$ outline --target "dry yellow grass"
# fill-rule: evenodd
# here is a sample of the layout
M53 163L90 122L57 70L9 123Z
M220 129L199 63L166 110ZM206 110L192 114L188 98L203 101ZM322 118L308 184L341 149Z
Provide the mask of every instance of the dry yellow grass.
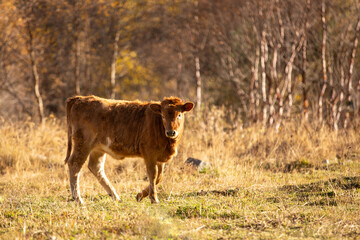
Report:
M184 137L177 156L167 167L159 193L160 205L151 205L148 199L140 203L135 202L135 194L147 184L145 170L142 159L129 159L118 161L108 158L106 165L106 171L123 202L114 202L105 192L86 167L83 168L80 183L85 206L79 206L70 199L67 167L63 164L66 148L66 128L62 121L50 117L42 127L29 122L0 122L0 238L70 239L111 238L137 239L142 238L174 239L261 238L354 238L360 234L360 194L360 163L360 138L356 128L345 131L335 132L325 126L316 128L294 122L285 124L278 132L258 126L242 129L239 122L236 129L226 122L223 110L213 109L212 113L199 120L193 115L189 115ZM210 162L213 166L200 172L184 164L185 159L190 156Z

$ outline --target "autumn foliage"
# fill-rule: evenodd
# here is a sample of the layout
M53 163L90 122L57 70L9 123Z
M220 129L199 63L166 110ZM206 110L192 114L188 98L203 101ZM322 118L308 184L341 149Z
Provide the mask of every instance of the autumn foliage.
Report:
M196 110L200 111L213 105L232 107L247 126L256 121L279 128L285 119L301 118L306 121L326 123L336 129L348 127L359 112L360 95L358 91L360 62L358 41L360 25L358 4L356 0L342 1L287 0L257 1L237 1L171 0L159 1L137 0L75 0L58 1L42 0L38 1L6 0L0 3L0 115L6 119L24 119L29 117L35 121L40 121L51 114L64 116L64 100L68 97L77 94L87 95L92 94L108 98L152 100L174 95L197 102Z

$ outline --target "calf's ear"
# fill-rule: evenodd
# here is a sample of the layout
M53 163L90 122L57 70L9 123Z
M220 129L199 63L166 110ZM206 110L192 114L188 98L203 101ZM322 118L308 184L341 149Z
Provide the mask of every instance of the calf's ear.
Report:
M188 112L192 110L194 106L194 103L190 102L186 102L183 106L183 110L184 112Z
M159 104L150 104L150 108L154 113L161 114L161 105Z

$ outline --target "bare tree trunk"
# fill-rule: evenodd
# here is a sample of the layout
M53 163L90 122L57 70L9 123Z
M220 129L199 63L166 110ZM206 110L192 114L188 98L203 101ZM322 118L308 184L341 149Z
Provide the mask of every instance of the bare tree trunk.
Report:
M306 120L307 122L309 113L308 112L309 103L307 97L306 82L307 74L306 70L307 58L307 35L308 21L308 17L310 10L310 0L306 0L307 11L306 14L304 26L304 42L302 50L302 67L301 71L302 79L302 83L303 103L303 115L305 122Z
M347 128L349 123L350 118L350 114L354 109L354 105L351 94L353 89L352 84L352 79L354 63L354 59L355 59L358 42L358 34L360 30L360 17L358 17L357 25L356 25L352 49L349 62L349 66L347 82L347 95L346 99L347 107L348 108L345 117L344 124L344 128Z
M77 95L80 95L80 51L81 53L80 48L79 37L76 41L75 64L75 91Z
M38 106L38 110L41 124L42 123L43 123L45 119L44 120L44 115L43 102L42 97L40 93L40 79L38 74L37 67L35 60L35 55L33 51L30 53L31 57L31 61L32 69L34 84L34 92L37 100Z
M323 80L321 84L322 85L318 101L318 113L319 121L322 122L323 120L323 113L324 115L323 108L323 99L326 89L327 85L327 81L326 62L326 50L327 32L326 28L325 11L325 0L322 0L321 14L322 28L322 49L321 53L322 65L322 80Z
M29 52L31 68L32 72L33 86L34 94L36 98L37 102L37 106L39 117L40 123L43 124L45 120L44 115L43 101L42 98L40 91L40 80L38 72L37 67L34 49L33 44L33 37L29 22L27 22L27 28L29 40L28 38L28 52Z
M200 61L198 55L196 55L195 58L195 66L196 74L195 72L196 80L196 92L197 106L197 110L200 110L201 108L201 99L202 101L201 92L201 85L202 83L201 78L200 65Z
M337 93L334 81L333 74L333 64L332 59L333 58L329 57L328 65L329 77L329 85L331 93L330 103L331 105L331 123L332 123L335 130L336 131L338 130L338 126L335 123L336 116L338 108L339 97Z
M338 131L338 127L337 114L338 109L337 105L338 107L339 98L337 95L332 102L332 115L333 123L333 127L335 131Z
M333 116L335 115L333 124L334 130L339 129L340 124L341 120L344 125L344 114L346 109L344 109L345 105L346 86L347 86L345 78L344 67L344 65L341 61L339 65L340 69L340 87L339 91L338 96L335 97L339 99L338 100L336 106L333 106L332 111L333 109ZM339 49L343 49L341 50L339 59L344 59L345 57L345 49L343 41L342 43L341 41ZM345 37L351 30L351 25L350 23L344 34L342 34L341 38L345 38ZM335 101L337 100L334 97Z
M305 38L303 49L302 56L303 54L302 65L302 85L303 103L303 116L305 121L307 121L309 116L308 107L309 109L309 102L307 97L306 80L306 65L307 45L307 41Z
M280 44L283 45L284 43L285 33L284 33L285 31L284 30L283 23L280 10L279 4L279 0L275 0L277 16L278 16L278 22L280 30Z
M277 81L275 89L275 93L278 104L278 113L276 121L276 126L274 127L278 130L280 126L283 113L284 95L286 87L287 82L285 81L284 85L282 90L280 90L280 84L277 79ZM283 24L283 22L279 5L279 0L275 0L275 4L278 22L279 30L280 34L279 43L277 47L279 50L280 48L280 47L284 45L285 37L285 32ZM275 113L275 108L274 110L274 115Z
M84 87L85 92L92 92L92 87L93 83L91 81L90 76L91 74L90 73L91 65L90 67L91 62L89 57L90 53L91 46L89 34L90 32L90 20L92 20L88 17L85 21L85 25L84 30L85 35L83 51L83 64L84 68L83 73L84 71L83 77L83 81L87 82L86 83L86 87Z
M259 59L260 53L258 48L256 48L256 52L255 56L254 65L251 69L252 75L251 83L250 88L250 104L251 104L250 108L251 110L251 114L253 122L257 122L257 111L258 103L257 105L258 100L257 96L258 82L258 71Z
M293 105L292 94L292 74L293 64L296 54L296 48L294 43L292 46L292 54L290 58L286 68L285 71L287 75L286 78L287 85L288 101L288 105L287 112L286 116L289 118L291 113L292 103Z
M301 48L302 44L301 40L297 49L294 42L292 45L292 52L285 69L286 76L284 85L280 93L279 94L279 106L278 115L279 115L276 126L276 129L279 129L281 122L284 110L284 99L285 93L287 90L288 96L288 104L287 115L289 118L292 105L292 87L291 89L292 71L293 63L296 56L296 51Z
M183 97L183 87L182 76L183 60L183 56L181 52L179 52L178 55L177 73L176 85L177 87L177 93L179 97Z
M75 93L80 96L80 55L81 51L80 46L80 31L79 27L80 23L80 18L79 5L78 1L75 1L74 12L74 17L73 21L74 29L74 38L75 46L74 73L75 89Z
M356 25L354 37L352 50L350 58L349 68L348 75L349 82L351 82L353 73L354 61L356 54L358 43L358 36L360 29L360 17L358 17L357 23Z
M113 47L113 57L111 65L111 77L110 81L111 85L111 98L114 99L115 99L116 93L116 63L118 55L118 43L120 35L120 31L117 31L115 37Z
M201 46L196 46L195 54L194 58L195 62L195 67L196 87L196 93L197 105L197 109L198 111L201 110L202 98L202 91L201 87L202 83L201 77L199 53ZM195 18L194 16L196 27L197 29L195 35L196 33L197 38L199 38L199 31L198 27L199 23L198 10L199 12L198 6L198 2L197 0L194 2L195 6Z
M339 106L337 110L336 109L336 114L334 122L334 129L337 130L338 128L340 118L342 113L344 102L344 93L345 83L344 74L344 70L342 65L340 65L340 87L339 102Z
M273 97L271 96L271 92L270 90L268 96L269 100L269 125L271 125L274 123L275 105L279 91L278 79L277 74L277 65L278 51L278 47L279 47L275 42L274 47L273 58L272 63L271 74L272 82L276 83L275 84L275 93ZM269 88L271 88L271 86L269 83Z
M262 101L262 106L263 116L262 114L263 125L266 125L267 121L267 101L266 82L266 74L265 63L267 56L267 51L266 34L265 30L262 30L261 37L261 48L260 46L261 53L260 57L261 71L261 81Z

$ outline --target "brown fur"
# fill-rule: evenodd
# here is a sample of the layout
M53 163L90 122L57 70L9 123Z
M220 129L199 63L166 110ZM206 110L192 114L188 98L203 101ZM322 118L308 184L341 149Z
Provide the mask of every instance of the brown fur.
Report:
M68 142L67 155L65 161L69 167L70 183L73 198L82 203L78 184L80 170L89 155L89 168L109 194L119 200L117 193L107 178L104 171L105 153L110 154L113 158L120 159L127 157L140 157L144 158L150 183L150 185L137 195L138 202L149 195L152 203L158 203L156 185L161 181L164 164L172 159L177 153L177 148L182 136L184 123L183 113L191 110L195 104L190 102L184 103L181 99L173 97L167 98L160 102L123 101L109 100L93 96L76 96L67 99L66 104L68 127ZM72 140L74 146L72 151Z

